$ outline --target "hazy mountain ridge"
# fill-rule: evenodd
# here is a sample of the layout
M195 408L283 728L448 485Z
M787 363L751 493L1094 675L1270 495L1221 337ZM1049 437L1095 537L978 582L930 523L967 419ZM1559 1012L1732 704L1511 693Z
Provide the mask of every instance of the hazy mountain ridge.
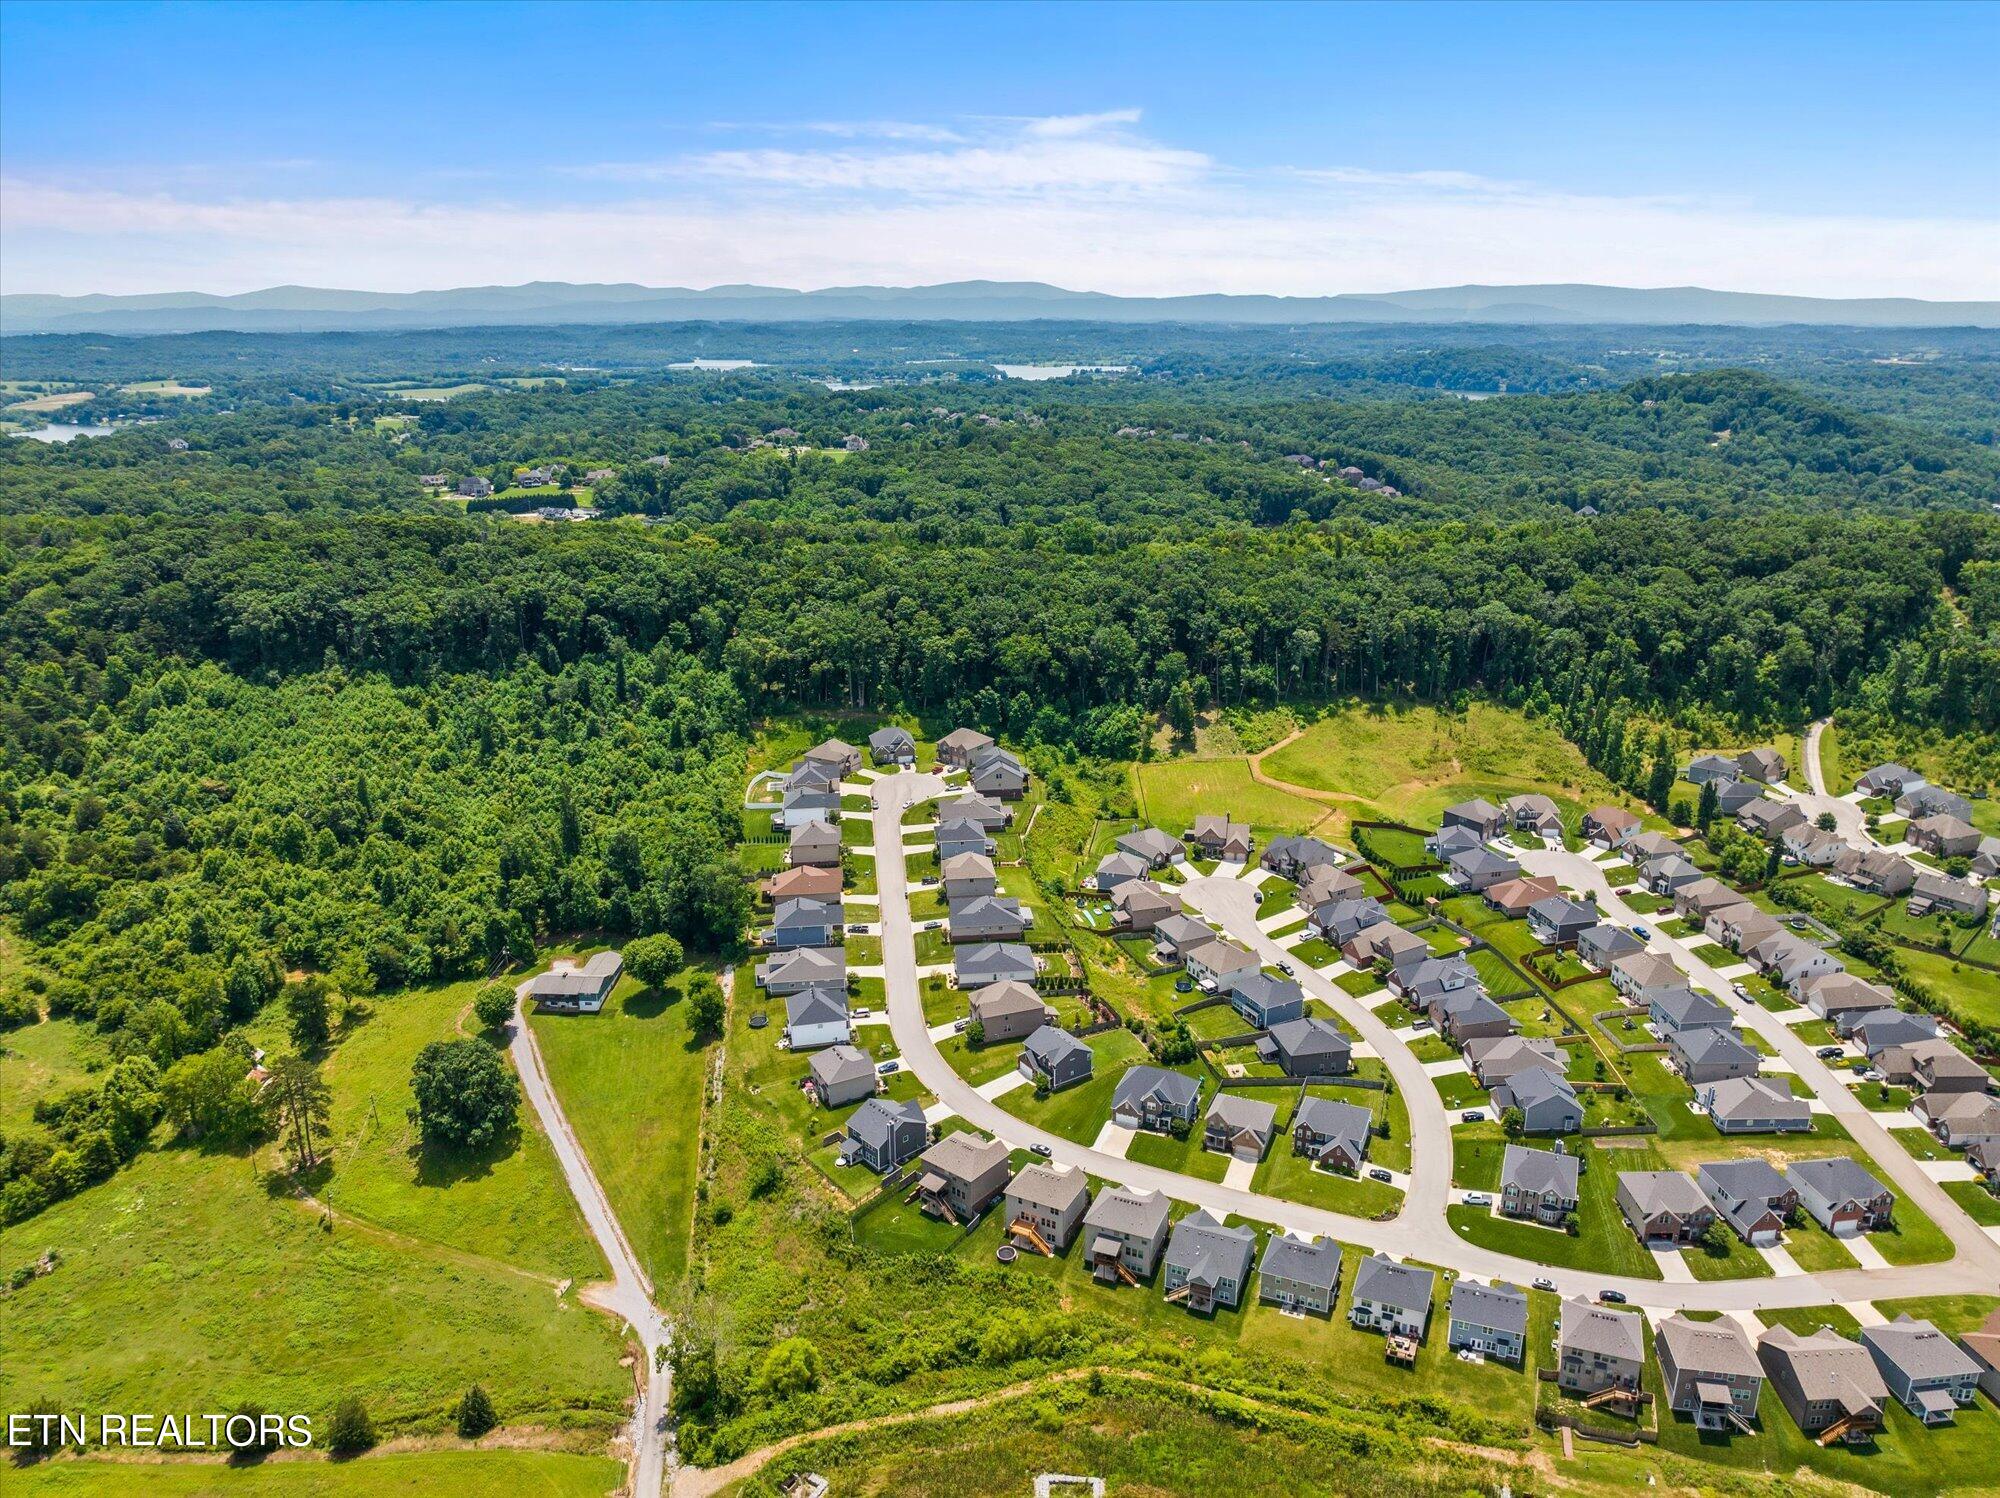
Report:
M1929 302L1908 298L1830 299L1717 291L1697 287L1637 288L1583 284L1452 287L1318 297L1212 294L1169 297L1126 297L1033 283L971 281L914 287L848 286L808 291L748 284L699 288L547 282L392 293L286 286L229 296L182 291L129 296L14 294L0 296L0 333L165 333L211 331L319 331L553 323L615 323L698 320L750 322L861 319L1000 321L1052 318L1098 321L1280 324L1342 322L1719 324L1896 327L2000 327L2000 302Z

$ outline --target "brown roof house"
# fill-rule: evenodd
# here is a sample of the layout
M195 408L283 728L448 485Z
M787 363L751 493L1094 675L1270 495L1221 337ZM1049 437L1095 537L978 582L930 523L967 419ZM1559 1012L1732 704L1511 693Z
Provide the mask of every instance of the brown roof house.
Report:
M1642 825L1641 819L1632 812L1612 806L1600 806L1585 813L1580 824L1581 835L1587 841L1607 849L1614 849L1620 846L1627 837L1639 831Z
M1690 1416L1699 1430L1737 1429L1751 1435L1764 1380L1763 1368L1745 1331L1732 1320L1698 1321L1677 1313L1659 1324L1655 1347L1671 1410Z
M1197 816L1188 838L1202 857L1234 862L1247 861L1255 843L1247 824L1233 822L1223 815L1203 814Z
M1867 1350L1826 1327L1808 1336L1781 1325L1765 1331L1757 1342L1758 1358L1774 1391L1799 1429L1807 1435L1856 1444L1866 1442L1882 1427L1889 1391Z
M969 996L969 1021L981 1025L984 1043L991 1044L1025 1038L1048 1021L1051 1013L1034 989L1024 982L1008 980L994 983L976 990Z
M978 1216L1005 1192L1011 1173L1010 1156L1006 1145L962 1130L947 1134L921 1154L917 1168L917 1190L922 1207L949 1222L962 1223Z
M841 834L837 827L824 820L811 820L793 828L789 834L788 861L792 866L839 867L842 855Z

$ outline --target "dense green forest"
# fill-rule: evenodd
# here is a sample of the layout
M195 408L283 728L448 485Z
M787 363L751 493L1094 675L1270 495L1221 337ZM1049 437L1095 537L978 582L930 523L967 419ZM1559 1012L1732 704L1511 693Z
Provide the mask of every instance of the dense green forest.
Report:
M1047 756L1131 758L1203 708L1346 696L1500 700L1551 718L1618 781L1642 776L1640 719L1756 731L1845 705L1978 744L2000 731L2000 455L1945 423L1857 409L1831 387L1743 369L1585 381L1559 372L1562 335L1431 357L1429 380L1538 378L1553 393L1465 403L1411 389L1420 356L1383 335L1337 355L1361 369L1346 400L1261 370L1276 335L1192 330L1134 378L1029 385L980 377L839 392L784 368L721 376L572 374L569 384L418 403L350 377L422 378L458 334L91 340L107 349L52 371L68 340L8 340L9 377L216 379L165 422L64 445L0 446L0 898L25 950L0 1012L74 1014L102 1033L118 1065L0 1147L0 1212L18 1218L114 1169L144 1142L173 1083L309 974L346 996L477 974L573 933L670 931L695 951L728 948L742 932L748 890L733 859L745 747L758 719L796 707L911 710L935 725L967 720ZM424 493L418 474L483 475L504 488L521 465L614 470L591 494L607 517L584 525L521 524L536 494L472 507ZM685 356L675 329L480 334L612 366L640 337ZM867 334L874 360L919 358L944 332ZM1015 352L1028 331L951 328L957 349ZM1071 334L1079 350L1153 335L1123 327ZM1332 477L1343 464L1402 491L1388 496ZM1707 333L1687 341L1727 349L1764 335ZM1978 388L1970 354L1940 389ZM225 357L248 366L223 404Z

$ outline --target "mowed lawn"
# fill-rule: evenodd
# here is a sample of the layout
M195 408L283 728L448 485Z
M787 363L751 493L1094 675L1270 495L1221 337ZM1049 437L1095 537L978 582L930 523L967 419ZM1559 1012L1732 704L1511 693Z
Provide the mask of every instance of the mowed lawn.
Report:
M1288 833L1300 833L1324 818L1330 809L1318 803L1253 781L1245 759L1187 759L1140 763L1133 767L1134 784L1143 820L1176 836L1191 826L1198 813L1222 814L1259 828Z
M278 1191L245 1155L176 1149L144 1153L116 1177L0 1233L0 1265L24 1266L52 1247L62 1256L58 1268L0 1299L0 1406L16 1411L45 1396L70 1410L232 1410L246 1403L325 1419L342 1396L360 1396L383 1434L448 1430L454 1405L474 1379L486 1387L503 1422L580 1425L609 1432L621 1417L631 1386L614 1321L554 1292L551 1282L471 1255L340 1221L326 1231L320 1215Z
M339 1462L324 1460L267 1462L243 1466L218 1463L137 1465L86 1459L49 1461L9 1473L9 1493L64 1498L68 1495L147 1494L175 1498L227 1498L238 1493L254 1498L376 1498L380 1495L503 1493L545 1498L600 1498L623 1482L625 1467L611 1458L570 1452L498 1448L493 1449L388 1453Z
M480 984L468 982L371 999L371 1015L342 1039L322 1070L333 1095L334 1165L314 1193L336 1209L390 1229L516 1265L553 1278L602 1278L608 1271L572 1197L538 1119L524 1097L516 1135L478 1155L422 1150L408 1112L414 1103L409 1081L414 1058L427 1042L457 1037L457 1022ZM477 1033L476 1021L467 1016L467 1030Z
M662 991L645 990L631 977L621 980L601 1013L594 1015L536 1015L531 1018L552 1083L631 1244L657 1286L665 1286L685 1272L699 1154L699 1120L703 1073L711 1049L697 1041L688 1024L684 990L691 972L680 975Z
M1404 708L1356 706L1335 711L1307 728L1302 737L1263 760L1268 775L1302 787L1357 798L1386 818L1428 827L1435 824L1445 806L1479 793L1497 801L1520 791L1548 793L1570 816L1606 801L1624 805L1629 800L1584 762L1580 752L1551 726L1496 706L1476 702L1460 717L1426 706Z

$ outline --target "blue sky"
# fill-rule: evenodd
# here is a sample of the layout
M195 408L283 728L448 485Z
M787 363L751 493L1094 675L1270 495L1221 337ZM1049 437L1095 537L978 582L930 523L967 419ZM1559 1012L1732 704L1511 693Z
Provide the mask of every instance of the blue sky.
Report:
M2000 296L2000 6L1124 6L64 5L0 6L0 284L8 291L244 290L288 281L392 289L534 279L817 285L994 277L1139 293L1216 290L1315 293L1479 281L1587 280L1845 295Z

